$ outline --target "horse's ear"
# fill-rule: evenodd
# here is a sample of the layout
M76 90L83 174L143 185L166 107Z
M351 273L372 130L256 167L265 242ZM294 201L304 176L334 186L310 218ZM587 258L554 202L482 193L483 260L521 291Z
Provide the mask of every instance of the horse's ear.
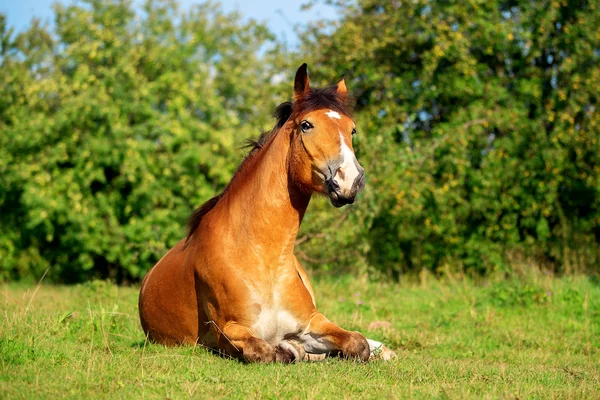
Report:
M294 100L297 100L303 97L310 89L309 79L307 71L307 63L303 63L299 68L296 73L295 77L294 90Z
M338 95L345 103L346 99L347 101L348 93L344 78L343 78L337 83L336 87L336 91Z

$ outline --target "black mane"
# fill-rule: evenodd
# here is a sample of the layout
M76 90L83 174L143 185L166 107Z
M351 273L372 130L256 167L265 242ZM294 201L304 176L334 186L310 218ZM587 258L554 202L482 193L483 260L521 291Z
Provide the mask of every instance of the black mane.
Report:
M243 148L250 148L250 151L246 158L250 157L255 151L261 149L269 140L273 135L279 131L292 115L297 116L313 111L321 109L330 109L338 112L344 115L351 116L350 105L337 93L337 86L331 86L326 88L321 88L312 89L302 98L294 102L285 102L280 104L276 109L274 115L277 119L277 123L271 131L265 131L256 139L248 139L244 141Z
M246 156L245 160L249 157L256 151L262 148L276 132L278 132L288 120L292 113L293 106L291 102L285 102L277 106L274 116L277 120L276 124L271 131L263 131L260 136L256 139L246 139L243 143L242 148L250 148L249 154Z

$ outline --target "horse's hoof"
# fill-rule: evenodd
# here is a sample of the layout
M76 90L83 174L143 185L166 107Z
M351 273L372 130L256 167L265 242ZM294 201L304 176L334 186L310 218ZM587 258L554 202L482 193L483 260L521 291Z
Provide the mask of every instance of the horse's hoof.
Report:
M303 360L306 361L323 361L326 359L327 355L328 354L322 353L317 354L311 353L306 353Z
M389 361L394 360L398 358L394 351L393 351L385 346L386 345L381 345L380 347L371 353L370 357L370 361L374 361L378 360L385 361Z
M275 354L276 362L289 363L304 360L305 354L303 348L289 341L281 341L275 348Z

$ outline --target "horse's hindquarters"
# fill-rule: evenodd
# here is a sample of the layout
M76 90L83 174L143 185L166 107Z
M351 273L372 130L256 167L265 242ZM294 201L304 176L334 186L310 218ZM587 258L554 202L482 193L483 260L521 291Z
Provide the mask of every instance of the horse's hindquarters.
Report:
M194 344L198 341L199 330L199 319L193 269L185 266L185 253L183 249L184 241L180 241L150 270L142 282L139 300L139 310L142 327L149 340L166 345L176 345L185 343Z

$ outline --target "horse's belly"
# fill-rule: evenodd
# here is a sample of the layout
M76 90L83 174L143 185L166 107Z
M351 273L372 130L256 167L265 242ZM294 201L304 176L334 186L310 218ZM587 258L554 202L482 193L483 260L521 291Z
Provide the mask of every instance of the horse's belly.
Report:
M256 322L252 326L252 330L255 335L270 344L274 346L276 345L287 336L297 335L301 330L301 326L289 311L280 309L270 308L263 307Z
M185 343L196 344L199 335L205 332L199 332L199 327L203 328L205 317L199 315L196 290L194 286L193 269L184 267L185 255L182 251L183 241L181 241L166 254L149 272L144 279L140 290L139 309L140 317L143 329L151 340L167 345L172 345Z

